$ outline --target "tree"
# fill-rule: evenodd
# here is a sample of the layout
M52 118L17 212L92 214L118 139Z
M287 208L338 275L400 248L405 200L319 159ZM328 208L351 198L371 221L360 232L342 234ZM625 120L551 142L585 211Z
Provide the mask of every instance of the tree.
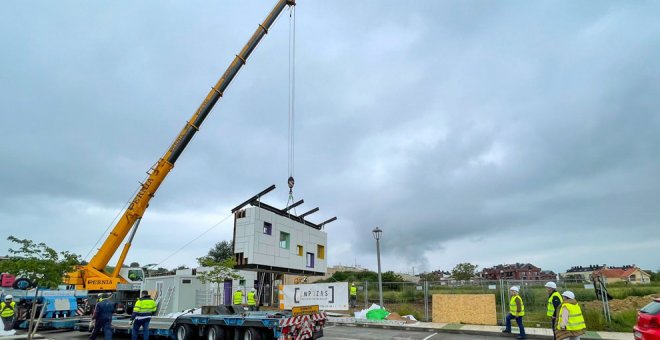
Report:
M660 270L655 272L650 272L650 280L653 282L659 282L660 280Z
M472 279L475 275L478 265L474 265L470 263L459 263L453 268L452 272L452 276L455 280L459 280L463 281Z
M36 282L39 286L53 288L62 283L62 279L65 273L73 271L81 262L81 256L65 251L59 253L44 243L37 244L30 240L26 239L19 239L10 235L7 239L11 242L15 243L20 248L16 249L10 248L8 252L10 256L8 260L0 261L0 272L4 272Z
M209 250L208 254L203 257L197 258L198 263L203 266L202 262L209 259L215 262L220 263L228 259L233 258L233 241L225 241L227 240L216 243L214 247Z
M233 269L235 262L233 258L229 258L221 262L216 261L210 258L201 258L205 260L200 261L200 266L211 268L207 271L198 271L197 276L202 283L212 283L216 284L216 291L220 292L220 284L229 279L242 279L244 278Z
M392 271L388 271L384 273L382 273L382 282L396 282L396 283L405 281L402 276L397 274Z

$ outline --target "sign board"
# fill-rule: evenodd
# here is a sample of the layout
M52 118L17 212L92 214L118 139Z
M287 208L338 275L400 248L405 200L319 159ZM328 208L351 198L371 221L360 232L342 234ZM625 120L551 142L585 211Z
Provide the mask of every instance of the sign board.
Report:
M292 315L295 316L308 315L319 312L319 307L318 305L315 305L311 306L303 306L293 307L292 310Z
M496 285L488 285L488 289L491 290L495 290L497 289Z
M337 283L322 283L312 284L290 285L284 285L280 294L280 309L288 310L300 306L311 306L318 305L320 310L349 310L348 297L348 282L339 282Z
M417 291L422 291L423 289L424 288L420 285L416 286L416 288Z
M592 284L584 284L584 288L587 289L594 289L594 285Z
M49 297L62 296L75 296L76 291L72 290L46 290L42 291L39 291L39 296Z

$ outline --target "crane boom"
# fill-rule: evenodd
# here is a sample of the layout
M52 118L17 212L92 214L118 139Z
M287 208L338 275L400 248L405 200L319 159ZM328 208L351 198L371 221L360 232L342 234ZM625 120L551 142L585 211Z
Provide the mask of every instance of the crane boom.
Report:
M103 271L133 226L143 215L148 206L149 202L184 150L224 92L262 39L281 12L288 6L295 6L295 0L279 0L266 18L258 27L241 51L236 56L224 73L183 128L167 151L147 173L148 177L141 185L139 190L100 248L88 264L69 274L65 278L65 283L74 285L78 288L92 290L113 290L116 284L126 282L118 276L118 269L112 274L108 274ZM118 267L122 266L124 259L120 259ZM124 256L128 249L125 249L122 255Z

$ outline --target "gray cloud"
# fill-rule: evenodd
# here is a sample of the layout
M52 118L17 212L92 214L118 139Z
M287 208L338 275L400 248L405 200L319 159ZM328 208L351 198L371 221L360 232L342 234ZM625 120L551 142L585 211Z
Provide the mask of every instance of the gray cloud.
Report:
M659 246L657 208L660 186L654 179L660 167L660 116L656 100L660 26L655 19L659 6L650 2L614 2L456 3L429 1L403 7L395 1L338 1L323 3L299 1L297 8L296 198L305 198L305 207L321 206L317 222L335 215L340 219L328 226L330 262L375 267L372 227L382 227L385 270L448 269L460 260L488 266L501 262L532 261L545 268L561 270L572 264L633 262L655 270L660 264L625 244L641 244L641 250ZM86 253L192 113L272 4L262 3L212 3L199 1L182 3L40 4L40 12L15 1L0 15L5 51L0 57L0 108L5 134L2 156L0 213L3 233L46 241L54 247ZM129 260L154 264L226 216L229 208L274 182L282 189L268 197L273 205L286 203L287 153L287 16L282 16L265 39L165 181L146 215ZM166 264L191 264L216 241L231 238L231 225L220 225ZM553 256L568 249L580 248L577 259ZM512 255L508 243L521 239L520 250Z

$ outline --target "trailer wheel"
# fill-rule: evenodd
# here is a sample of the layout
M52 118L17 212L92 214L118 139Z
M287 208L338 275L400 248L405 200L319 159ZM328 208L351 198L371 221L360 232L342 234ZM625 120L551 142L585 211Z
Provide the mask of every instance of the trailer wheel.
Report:
M209 340L225 340L227 339L225 330L217 325L212 325L214 326L210 326L207 332L207 336L206 339Z
M180 324L176 326L174 334L176 339L179 340L189 340L193 339L194 331L192 326L188 324Z
M261 340L261 334L259 330L255 328L252 327L250 328L245 329L244 333L243 340Z

